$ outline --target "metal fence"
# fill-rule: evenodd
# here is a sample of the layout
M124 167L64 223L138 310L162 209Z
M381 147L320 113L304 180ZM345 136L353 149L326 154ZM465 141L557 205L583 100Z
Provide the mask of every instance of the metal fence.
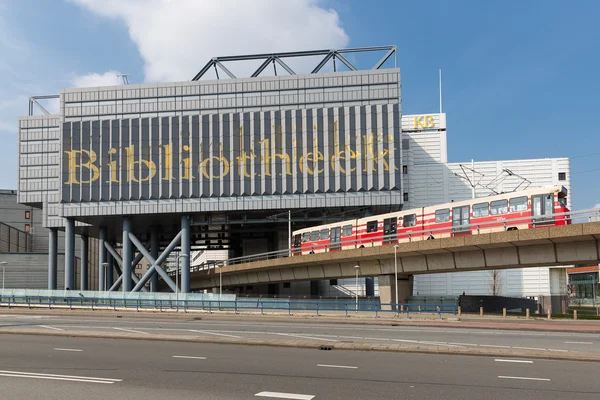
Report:
M412 313L436 313L440 318L442 314L457 314L457 307L446 304L399 304L368 302L305 301L285 300L258 299L238 300L216 299L194 300L156 299L98 298L75 296L12 296L2 295L0 299L0 306L11 307L43 308L54 309L58 308L67 309L94 309L150 311L202 311L211 312L215 311L252 312L264 314L268 312L278 311L289 314L301 312L306 313L314 313L318 316L325 312L334 311L348 316L352 313L372 313L377 319L381 314L398 313L408 315Z

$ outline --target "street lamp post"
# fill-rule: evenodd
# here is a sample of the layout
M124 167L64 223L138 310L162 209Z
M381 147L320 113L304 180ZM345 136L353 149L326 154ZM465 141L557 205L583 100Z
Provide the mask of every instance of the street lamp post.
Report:
M103 262L102 265L104 269L104 288L99 288L102 290L107 291L110 287L108 281L107 283L107 279L108 273L107 275L107 270L110 265L108 262Z
M179 283L180 263L180 258L183 258L189 256L186 254L179 254L176 259L176 308L177 312L179 308L178 298L179 292L179 288L178 281Z
M400 246L396 244L394 247L394 262L395 280L394 284L395 288L395 303L396 311L398 311L399 298L398 297L398 281L397 260L397 250Z
M356 278L355 283L356 304L356 312L358 312L358 275L360 266L359 265L355 265Z
M7 262L6 261L2 261L1 263L0 261L0 266L1 264L3 268L2 279L2 290L4 293L5 285L5 267L7 264Z

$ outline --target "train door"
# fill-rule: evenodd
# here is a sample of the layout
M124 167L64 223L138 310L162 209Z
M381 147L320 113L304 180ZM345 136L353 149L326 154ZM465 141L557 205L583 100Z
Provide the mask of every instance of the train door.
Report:
M384 219L383 224L383 244L392 244L397 243L397 217L392 218Z
M300 234L296 234L293 238L293 254L299 255L301 252L301 236Z
M459 234L469 234L471 230L469 226L470 222L470 206L463 206L459 207L452 208L452 221L453 233L454 235Z
M554 222L554 217L550 215L554 214L554 203L553 194L546 194L540 195L532 196L532 206L533 224L534 226L541 225L550 224Z
M330 229L330 251L336 251L341 249L341 227L335 227Z

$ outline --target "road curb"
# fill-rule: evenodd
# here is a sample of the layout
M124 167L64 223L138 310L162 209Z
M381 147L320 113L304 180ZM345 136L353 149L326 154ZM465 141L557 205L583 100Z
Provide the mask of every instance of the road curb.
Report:
M45 332L28 329L13 329L11 330L1 330L0 335L14 335L43 336L119 340L133 340L198 343L253 346L299 348L324 350L378 351L400 353L420 353L424 354L503 357L568 361L593 362L600 362L600 354L576 352L547 352L527 350L499 349L490 348L448 347L441 345L436 346L416 344L377 344L348 342L326 343L316 340L291 340L248 338L239 339L235 338L218 338L203 336L147 335L142 336L123 332L106 334L72 331L65 331Z

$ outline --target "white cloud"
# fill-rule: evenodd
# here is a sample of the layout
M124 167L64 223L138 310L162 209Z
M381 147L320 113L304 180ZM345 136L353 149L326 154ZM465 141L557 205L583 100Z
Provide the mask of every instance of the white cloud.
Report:
M80 76L75 77L72 82L74 86L79 88L90 87L111 86L120 85L120 80L118 76L119 72L111 70L102 74L94 73L90 73L86 75Z
M211 57L229 55L302 50L320 48L345 48L349 40L335 11L321 7L319 0L256 0L250 1L226 0L71 0L98 15L123 21L128 29L130 37L137 46L145 62L145 79L150 82L190 80ZM246 66L241 68L247 73L251 66ZM254 68L259 61L252 64Z

